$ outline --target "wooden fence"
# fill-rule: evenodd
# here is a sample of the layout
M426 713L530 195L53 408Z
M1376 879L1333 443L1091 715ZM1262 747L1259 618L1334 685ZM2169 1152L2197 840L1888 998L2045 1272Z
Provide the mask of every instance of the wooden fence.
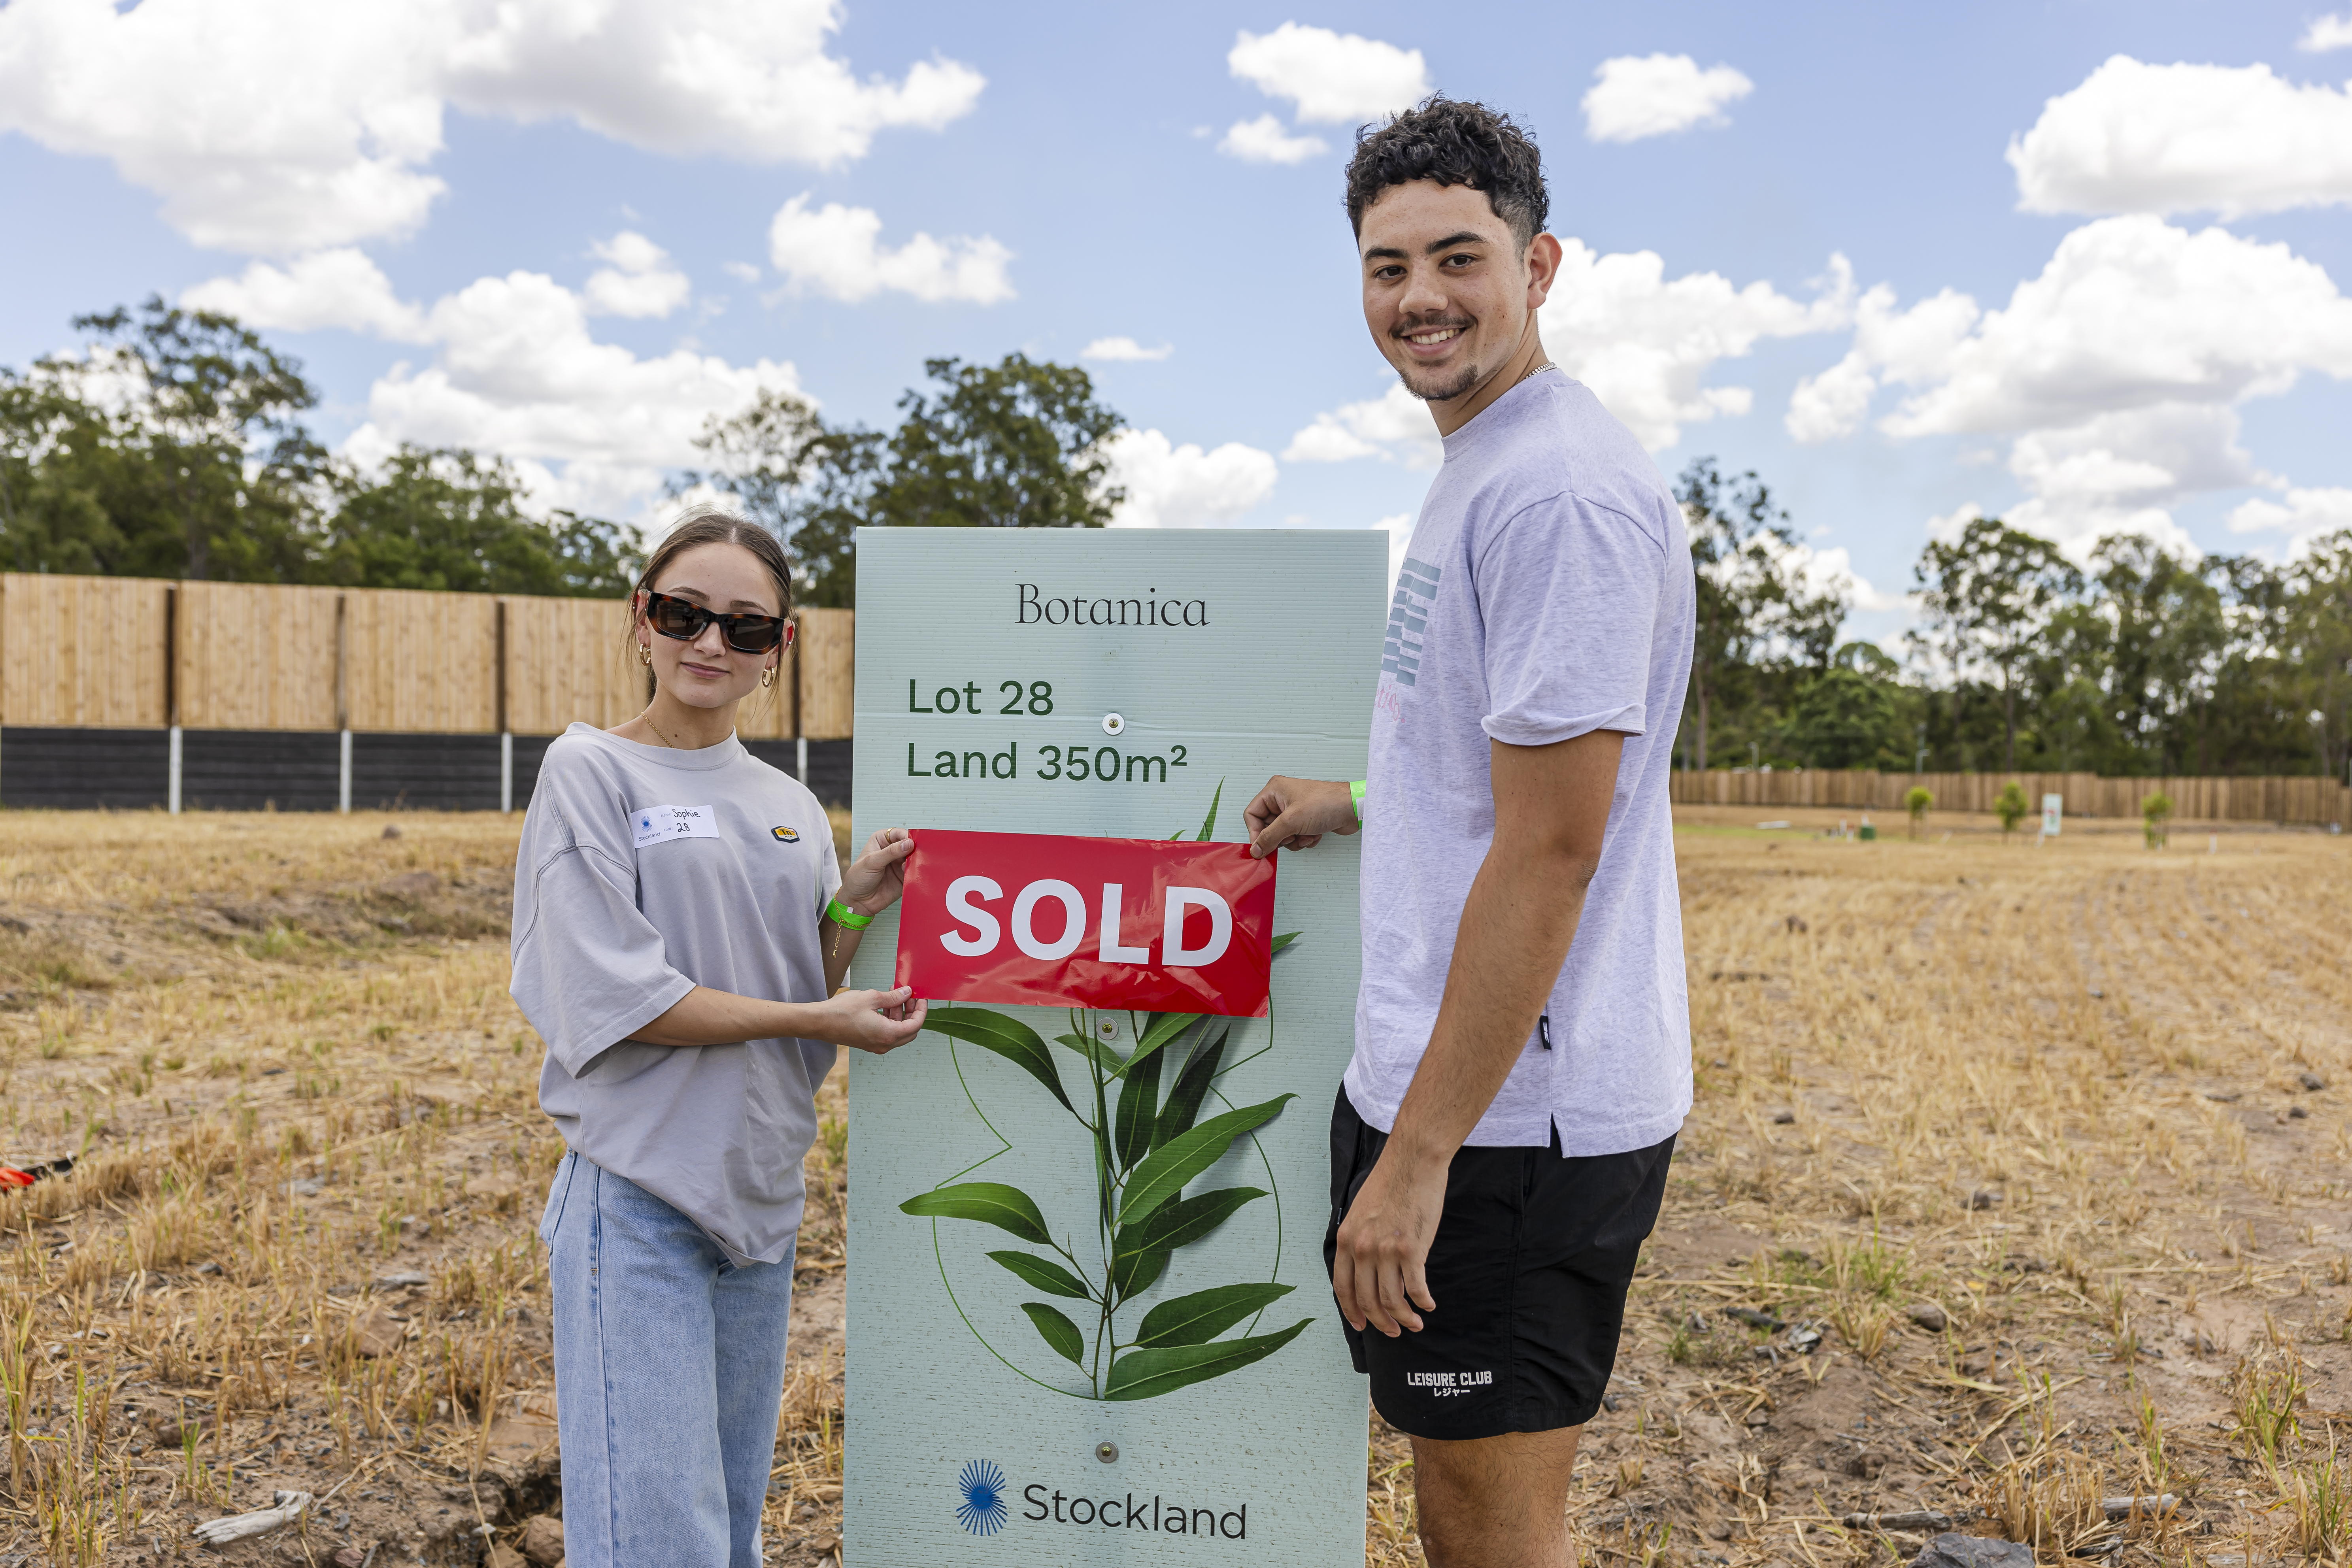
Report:
M2309 776L2105 778L2088 773L1882 773L1874 770L1716 771L1675 773L1671 790L1675 804L1769 807L1788 806L1841 807L1901 814L1909 789L1923 785L1935 796L1934 810L1989 815L2003 787L2013 780L2025 792L2030 812L2038 814L2043 794L2059 794L2070 816L2138 818L2145 798L2160 792L2170 797L2176 819L2311 824L2352 822L2352 790L2336 780Z
M555 734L575 721L607 728L639 711L648 696L647 677L633 653L622 601L10 574L0 574L0 723L21 727L462 733ZM798 630L783 681L743 704L737 728L747 740L842 740L851 736L855 612L810 608L797 612Z

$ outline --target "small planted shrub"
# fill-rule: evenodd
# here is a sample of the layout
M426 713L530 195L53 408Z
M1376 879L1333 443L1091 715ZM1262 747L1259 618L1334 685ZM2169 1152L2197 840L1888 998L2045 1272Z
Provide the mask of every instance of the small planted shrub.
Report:
M1994 803L1994 811L2000 821L2005 837L2012 834L2017 825L2029 812L2029 804L2021 784L2014 780L2004 786Z

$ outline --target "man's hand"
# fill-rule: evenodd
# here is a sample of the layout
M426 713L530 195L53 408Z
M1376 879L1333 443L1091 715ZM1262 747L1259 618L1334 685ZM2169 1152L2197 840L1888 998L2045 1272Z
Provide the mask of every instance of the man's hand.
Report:
M814 1026L803 1028L802 1036L881 1055L913 1039L922 1030L928 1004L913 997L911 986L887 991L844 990L807 1009L814 1016Z
M1276 775L1244 809L1244 823L1251 835L1253 858L1263 858L1284 847L1298 850L1313 847L1324 834L1352 835L1361 828L1348 783L1309 780Z
M1350 1325L1360 1332L1368 1322L1395 1339L1403 1328L1419 1331L1424 1323L1417 1311L1433 1310L1436 1305L1426 1283L1425 1264L1444 1207L1449 1161L1412 1161L1392 1143L1384 1148L1339 1226L1331 1279L1339 1308Z

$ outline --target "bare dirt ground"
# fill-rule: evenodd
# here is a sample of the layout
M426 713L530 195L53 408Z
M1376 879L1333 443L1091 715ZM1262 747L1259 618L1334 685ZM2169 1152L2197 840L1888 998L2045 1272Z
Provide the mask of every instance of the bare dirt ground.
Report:
M2054 846L1945 819L1869 844L1820 836L1840 813L1685 812L1680 843L1698 1086L1661 1224L1634 1289L1610 1408L1589 1429L1570 1518L1584 1562L1821 1568L1908 1555L1936 1522L2115 1563L2344 1562L2352 1545L2352 846L2321 834L2182 826L2154 854L2131 825L2071 823ZM0 1154L19 1164L74 1156L72 1172L0 1197L0 1564L177 1562L198 1554L190 1526L301 1489L319 1499L302 1523L214 1552L225 1563L473 1563L546 1551L555 1499L545 1288L533 1227L559 1146L532 1105L539 1048L505 994L505 928L515 822L492 816L8 815L0 817ZM845 1101L829 1083L798 1268L793 1364L767 1519L771 1562L815 1565L838 1548ZM1368 1564L1415 1563L1408 1450L1375 1419L1368 1451Z

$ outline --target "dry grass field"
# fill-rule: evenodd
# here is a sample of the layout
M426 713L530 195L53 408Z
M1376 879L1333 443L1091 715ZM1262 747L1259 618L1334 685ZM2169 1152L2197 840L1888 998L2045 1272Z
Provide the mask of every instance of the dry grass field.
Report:
M1824 840L1832 812L1759 832L1751 813L1687 812L1680 841L1700 1096L1634 1296L1611 1407L1590 1428L1572 1516L1580 1554L1598 1568L1838 1568L1906 1556L1936 1522L2031 1542L2042 1559L2241 1567L2352 1557L2352 845L2320 834L2179 828L2160 855L2119 826L2075 825L2053 847L1938 819L1924 842ZM0 816L0 1152L18 1163L73 1156L72 1172L0 1196L0 1566L192 1560L191 1524L306 1489L319 1500L302 1524L215 1552L224 1563L505 1563L553 1498L546 1299L533 1224L559 1147L531 1103L539 1049L505 994L504 936L515 822L496 817L48 815ZM829 1086L799 1268L794 1352L769 1519L772 1562L814 1564L837 1542L844 1136L849 1108ZM1418 1563L1403 1446L1375 1422L1370 1443L1368 1563Z

